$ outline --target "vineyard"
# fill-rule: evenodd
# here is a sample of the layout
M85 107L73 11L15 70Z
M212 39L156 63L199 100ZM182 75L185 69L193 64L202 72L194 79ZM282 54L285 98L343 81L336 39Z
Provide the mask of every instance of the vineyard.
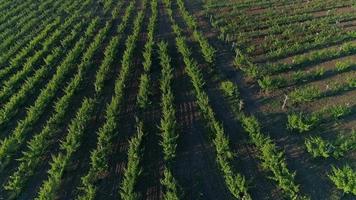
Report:
M213 200L356 200L356 0L350 0L134 0L39 0L0 0L0 200L97 200L141 200L178 200L182 199Z

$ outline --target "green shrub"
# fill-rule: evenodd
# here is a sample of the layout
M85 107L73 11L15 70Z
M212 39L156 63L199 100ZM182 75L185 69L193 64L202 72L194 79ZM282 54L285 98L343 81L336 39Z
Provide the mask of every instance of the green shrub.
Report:
M348 165L346 165L342 168L337 168L333 166L332 169L331 173L328 176L333 183L335 184L338 189L343 190L343 192L347 194L351 194L356 195L356 172Z
M229 81L224 81L220 83L220 88L223 92L225 96L230 97L239 97L239 92L237 88L233 82Z
M314 86L309 86L305 87L296 89L289 94L289 96L291 100L293 103L297 103L308 102L313 100L316 98L321 96L321 94L322 94L320 89Z
M328 142L324 140L320 137L310 137L305 140L305 144L308 152L312 154L313 157L321 157L328 158L334 149L336 147L334 147Z
M293 113L288 115L288 121L287 128L291 130L296 130L300 133L306 132L312 130L318 122L318 116L314 115L310 116L306 116L302 114L304 113L295 114L297 113Z

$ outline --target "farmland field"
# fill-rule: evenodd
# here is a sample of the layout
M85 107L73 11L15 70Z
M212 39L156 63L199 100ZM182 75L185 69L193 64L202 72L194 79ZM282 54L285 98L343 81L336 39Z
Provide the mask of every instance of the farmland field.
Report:
M112 200L116 199L129 200L147 199L152 200L230 200L234 199L245 200L349 200L356 199L356 0L108 0L16 0L0 0L0 199L41 200Z

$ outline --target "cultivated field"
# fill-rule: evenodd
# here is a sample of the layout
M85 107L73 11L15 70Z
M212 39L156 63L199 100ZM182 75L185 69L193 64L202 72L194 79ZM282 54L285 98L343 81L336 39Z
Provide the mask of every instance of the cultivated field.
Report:
M104 0L16 0L0 0L0 199L75 200L137 200L141 199L188 200L284 200L347 200L356 199L356 0Z

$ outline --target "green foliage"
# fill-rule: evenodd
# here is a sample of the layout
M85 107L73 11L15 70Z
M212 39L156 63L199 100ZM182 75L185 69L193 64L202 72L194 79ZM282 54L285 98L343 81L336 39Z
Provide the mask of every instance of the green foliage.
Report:
M177 130L177 125L175 113L176 113L174 106L174 98L171 86L173 77L173 70L170 63L171 61L167 51L167 44L163 42L158 44L159 50L160 64L162 68L162 72L160 82L161 83L160 87L162 94L161 101L162 111L163 115L162 116L160 128L162 132L162 139L161 144L163 148L164 160L169 164L174 158L176 154L177 141L178 137Z
M180 196L180 191L178 187L176 186L178 185L171 172L168 168L165 168L163 172L163 177L161 180L161 184L164 186L163 197L164 200L177 200L181 199Z
M125 12L122 18L122 21L117 28L117 33L121 34L122 33L123 33L128 25L128 21L130 18L133 12L133 11L135 4L134 2L130 2L130 3L126 9L125 8Z
M129 141L128 155L128 159L127 166L124 171L124 175L123 180L121 183L120 189L120 193L121 199L126 200L137 200L141 198L139 193L135 191L135 188L137 184L138 179L142 172L142 168L140 167L140 163L143 155L142 140L144 135L143 128L143 124L142 122L138 122L137 127L137 132L133 138Z
M297 131L300 133L306 132L312 130L317 124L319 120L319 117L316 115L307 116L302 113L296 114L298 113L293 113L288 115L288 123L287 125L288 129Z
M260 77L263 73L262 70L257 67L257 65L252 62L251 59L240 50L235 50L236 55L235 53L234 65L239 69L240 69L247 74L246 75L252 78L256 78Z
M202 33L201 33L196 30L194 30L193 35L194 39L198 41L201 48L202 53L204 57L205 61L211 64L214 62L215 58L215 54L216 50L209 44L208 40L204 37Z
M244 128L246 132L250 135L252 141L260 151L260 159L263 161L262 166L272 172L273 176L270 178L277 182L279 186L290 199L295 199L306 198L299 194L299 185L296 184L294 178L296 172L292 173L288 170L286 162L282 151L279 151L271 139L267 136L261 135L261 129L259 123L255 117L242 116L241 120Z
M19 92L18 92L13 96L11 98L1 109L0 112L0 126L4 125L11 120L13 116L17 114L19 110L17 108L23 103L27 93L29 92L29 88L27 88L27 87L31 86L32 82L28 83L25 83L26 87L27 85L26 90L21 88ZM10 93L13 88L14 90L13 86L6 86L3 89L1 97L6 96L8 91ZM80 52L74 51L73 49L73 51L69 53L67 57L71 56L73 59L80 55ZM33 63L32 61L30 62L29 60L28 67L30 69ZM10 83L14 83L13 81L17 82L16 81L17 79L18 78L14 77L15 79ZM63 66L62 68L68 67L69 63L67 63L66 62L67 66ZM76 49L80 48L79 43ZM87 32L86 36L89 36L89 33ZM65 69L63 69L63 72L65 72ZM69 62L69 58L68 57L68 62ZM61 65L65 65L64 63ZM21 76L23 75L18 74ZM88 28L87 31L89 30Z
M111 67L117 54L118 50L119 42L120 38L117 36L116 36L112 38L109 44L106 48L104 54L104 59L101 64L97 73L96 74L95 82L94 85L96 93L99 94L102 92L104 86L104 82L105 82L108 76L107 76L110 71L110 67Z
M177 142L178 138L177 127L177 123L175 114L176 112L174 106L174 97L171 85L173 80L173 69L171 65L171 60L168 53L167 43L162 41L158 45L158 52L160 60L160 64L162 68L161 73L160 84L160 88L162 95L161 97L162 115L160 127L162 139L161 144L163 151L164 156L165 166L163 173L163 178L161 179L161 183L163 187L163 199L168 200L176 200L181 199L180 189L178 184L170 170L171 165L176 155ZM173 16L173 12L171 9L171 0L163 0L166 7L169 18L171 22L174 21ZM181 29L176 25L172 26L173 30L177 35L181 35Z
M321 122L326 121L335 120L335 121L352 113L352 107L349 107L351 106L347 104L345 105L335 105L328 107L326 107L318 111L313 112L309 114L305 114L301 112L299 113L292 113L288 115L288 120L287 125L288 129L297 131L300 133L307 132L317 127Z
M267 44L266 47L271 49L270 53L267 52L267 60L295 54L297 52L303 52L312 47L320 47L318 45L330 44L334 37L329 37L327 33L335 33L335 29L331 30L326 29L330 23L324 20L316 25L312 15L308 13L304 15L290 16L285 12L286 17L275 17L273 9L265 15L266 19L263 23L256 20L260 15L256 18L246 15L243 10L247 7L266 6L266 9L270 7L265 1L247 2L225 2L214 0L209 0L205 2L206 8L206 14L214 28L219 30L221 39L229 42L234 41L232 48L236 49L235 65L251 78L259 78L258 83L262 89L267 91L276 88L309 81L315 79L334 74L335 71L314 70L306 72L302 71L282 78L275 76L278 73L301 67L305 67L312 63L317 63L346 55L352 55L355 51L355 45L350 42L340 48L325 48L322 52L315 51L304 54L298 53L302 56L296 56L294 60L291 64L270 61L277 64L266 64L266 66L258 66L251 61L245 52L253 52L249 55L256 55L254 52L244 49L243 44L250 46L251 41L245 41L246 36L239 34L239 30L256 30L251 32L252 36L247 38L252 39L254 34L259 35L281 35L283 39L278 39L270 37L272 42ZM272 178L277 181L279 187L283 190L286 195L286 199L303 199L307 198L300 194L299 187L294 180L295 173L291 172L287 169L282 151L278 150L269 137L261 134L260 126L257 120L252 117L247 117L238 112L234 112L237 119L241 119L245 129L249 134L252 141L260 151L260 157L264 164L264 167L272 172ZM290 119L297 129L308 130L315 127L316 124L325 119L324 115L329 117L332 113L315 113L301 117L297 114ZM298 21L310 21L310 27L313 31L318 30L318 37L311 33L311 38L302 38L303 43L293 41L299 37L290 37L305 29L296 28L283 25L295 20ZM288 95L293 103L300 103L313 100L329 94L317 88L319 90L299 91L295 92L295 97ZM226 98L234 108L231 109L235 111L238 106L235 101L231 101L228 95L225 94ZM319 4L311 7L310 10L319 9L325 4ZM217 14L218 11L233 7L229 12L221 13ZM342 41L346 38L353 38L351 37L340 37L337 33L337 42ZM261 26L269 27L268 30L257 30ZM314 125L314 116L319 116L323 114L322 119L316 119ZM337 112L343 116L345 112ZM301 27L306 28L304 22ZM345 85L343 89L350 87ZM268 36L264 39L269 40ZM353 84L351 80L349 85Z
M337 188L343 191L344 193L356 195L356 173L349 165L345 165L345 166L341 168L337 168L333 166L331 172L328 176L333 183L335 184Z
M94 199L96 191L95 183L98 179L99 175L107 171L108 165L108 156L111 150L111 141L115 136L118 129L118 116L121 111L121 104L122 104L125 86L128 80L130 72L132 67L131 64L133 56L134 51L136 47L136 43L138 39L144 14L143 11L139 11L134 22L133 32L126 41L126 46L121 63L121 70L118 77L115 82L114 96L112 98L106 109L106 120L103 126L99 129L98 136L97 148L91 152L90 159L90 168L88 173L82 179L82 185L81 189L83 193L77 198L81 200L85 200Z
M290 100L291 98L292 103L296 103L309 102L313 100L322 95L322 93L320 89L314 86L308 86L304 87L296 89L289 94Z
M336 105L326 109L325 112L330 114L333 119L335 119L335 120L347 115L351 113L352 111L350 106L346 105Z
M222 126L218 121L215 116L215 114L209 103L209 99L203 88L205 84L203 76L197 63L194 59L191 58L191 51L188 47L186 43L186 39L181 33L180 28L176 24L172 16L171 21L173 28L174 26L178 27L173 29L176 35L176 45L179 52L182 55L184 63L186 67L186 71L194 88L196 100L201 113L203 117L206 121L209 129L211 131L216 152L216 159L219 165L220 169L223 174L225 182L228 188L232 194L236 198L241 198L241 196L248 199L251 198L247 191L247 185L245 180L243 176L235 172L231 164L231 160L233 156L232 152L230 150L228 139L224 134L224 130ZM166 2L166 7L170 6L170 2Z
M308 73L304 71L300 70L297 71L292 74L292 79L295 83L299 83L306 82L309 80L313 80L323 76L325 73L325 69L321 67L314 71L308 72Z
M142 141L144 136L143 127L143 122L138 119L137 126L137 132L134 137L130 140L129 144L128 155L128 161L126 169L124 171L124 177L120 187L120 198L126 200L130 200L141 199L141 194L136 191L136 187L137 183L142 171L140 164L142 157L143 152ZM157 0L151 1L151 6L152 14L149 21L148 30L148 39L145 45L145 49L143 54L144 60L143 64L144 68L144 72L140 78L139 88L137 98L137 103L141 111L145 110L150 103L149 99L150 91L150 77L149 75L152 63L152 54L154 42L154 35L155 25L157 18ZM142 21L143 19L143 15L141 15L139 20ZM135 28L139 25L138 21L137 21ZM146 4L146 1L143 3ZM137 41L137 34L136 39Z
M66 168L68 165L73 154L79 149L84 132L90 120L92 111L93 111L94 101L89 99L85 99L82 104L79 110L69 126L67 135L65 139L60 146L61 152L55 156L52 157L51 167L48 172L49 176L47 180L43 183L38 193L36 200L44 200L55 199L57 191L61 185L62 177Z
M220 89L223 93L224 96L228 101L233 112L236 116L236 118L239 118L240 116L243 112L242 112L244 104L243 100L238 89L237 85L230 81L222 81L220 84Z
M195 18L189 13L185 7L185 4L183 0L177 0L177 2L179 9L182 14L184 21L193 32L193 36L194 40L198 41L199 45L200 45L201 51L206 62L210 63L211 64L214 62L215 58L215 54L216 50L210 45L208 41L201 32L198 31L198 26ZM170 6L166 6L169 7L170 9Z
M262 78L258 80L258 83L261 88L262 89L266 91L273 89L273 81L271 77L269 76L263 76Z
M35 102L27 111L26 116L23 120L19 121L17 126L10 136L1 141L0 152L0 168L5 167L12 156L18 149L24 141L26 137L26 134L32 130L33 126L39 119L42 113L44 113L55 96L57 90L58 91L63 84L65 78L72 69L75 61L77 60L84 48L85 43L89 39L93 32L91 29L95 29L98 24L97 19L95 19L88 28L85 34L85 37L81 38L76 44L74 48L70 51L65 59L58 68L56 72L50 81L46 86L44 90L43 89ZM68 101L67 99L78 89L86 70L95 51L105 35L105 31L103 29L100 34L97 35L94 41L91 45L85 52L82 58L82 61L79 67L78 72L74 78L70 82L65 91L69 95L64 96L62 102ZM12 103L20 103L17 98L16 101L12 102L5 107L0 118L5 121L10 119L10 118L14 113L13 109L17 107ZM19 98L24 98L23 96Z
M336 148L334 154L334 156L338 158L339 157L344 156L344 154L345 154L356 149L356 131L354 130L352 130L350 134L346 134L341 136L342 137L338 137L334 143L334 145Z
M29 55L35 48L44 38L48 36L48 33L52 32L56 26L60 23L60 19L59 17L52 21L54 22L48 24L35 38L33 38L27 46L21 49L20 53L16 54L16 56L10 60L10 65L1 69L0 70L0 79L2 79L7 76L12 72L16 71L17 70L22 66L23 62L26 62L29 67L26 68L28 68L36 61L39 59L40 53L37 54L37 56L31 57L26 61L24 61L27 55Z
M269 76L262 76L259 80L258 78L258 83L261 88L262 89L266 91L270 91L274 89L278 88L285 84L286 82L283 77L272 78Z
M334 148L331 143L328 142L320 137L310 137L305 140L305 145L307 149L308 152L314 157L321 157L328 158L334 149Z
M151 102L149 101L149 97L151 93L150 88L150 73L152 65L152 59L154 40L154 35L157 18L158 13L157 12L157 2L158 1L155 0L151 1L151 8L152 14L149 20L148 29L148 36L147 41L144 48L143 57L144 59L143 64L144 70L144 74L142 74L140 78L139 89L137 99L138 105L141 110L146 109L147 107Z
M152 58L154 42L154 38L155 30L158 14L157 8L158 4L157 0L153 0L152 2L151 0L151 10L152 14L149 20L148 29L147 27L148 31L147 37L148 36L146 44L145 44L143 56L144 58L143 67L144 65L144 71L147 73L149 73L151 69L152 65Z
M352 60L348 60L344 61L340 61L336 62L335 67L336 67L336 71L341 72L347 71L352 68L356 67L356 63Z
M346 90L350 90L356 88L356 78L351 76L347 78L346 87L343 88Z
M150 89L150 80L148 75L146 74L142 74L140 78L139 87L137 98L138 105L141 109L145 109L150 103L149 98L150 92L149 87Z
M311 54L306 54L295 56L291 64L274 64L265 66L267 74L268 73L269 74L281 72L292 69L304 66L329 60L343 56L351 55L356 52L356 45L351 42L348 42L341 45L340 48L334 48L328 49L328 48L310 53Z
M195 18L189 14L189 13L186 9L184 3L184 1L182 0L177 0L177 3L180 10L185 21L190 29L195 30L197 27L197 23Z
M238 89L233 82L229 81L224 81L220 83L220 88L224 94L225 96L230 97L239 97L240 94L239 93Z
M130 17L133 12L134 6L134 2L130 2L130 4L126 7L124 15L120 24L117 29L117 35L112 38L109 44L106 48L104 54L104 59L99 68L99 70L96 74L94 86L95 86L95 91L99 96L102 92L106 79L108 79L110 71L111 66L114 64L115 58L117 56L119 44L121 40L123 34L128 24Z
M350 134L343 133L343 135L336 138L336 139L328 141L318 136L316 137L311 137L306 139L305 142L306 147L308 152L312 154L313 157L322 157L327 158L331 157L335 158L339 158L343 156L347 153L355 149L356 149L356 133L353 129Z

